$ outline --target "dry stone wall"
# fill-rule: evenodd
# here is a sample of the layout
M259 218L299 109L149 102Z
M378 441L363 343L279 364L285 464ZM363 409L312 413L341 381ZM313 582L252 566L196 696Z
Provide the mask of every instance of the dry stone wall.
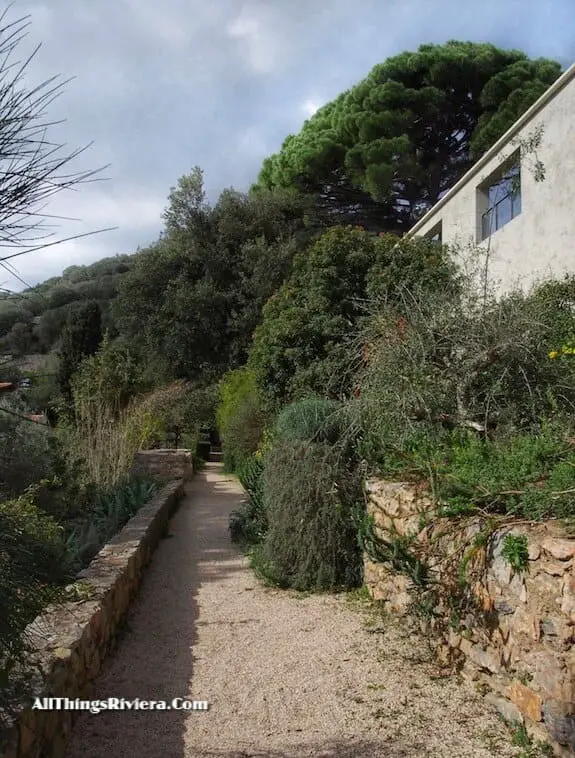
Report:
M184 451L178 451L161 464L161 451L153 451L154 455L141 456L136 467L139 472L156 473L173 478L175 472L179 478L170 482L124 526L122 530L103 548L90 564L78 577L82 592L78 600L49 608L26 630L32 646L32 653L42 673L37 679L32 694L0 727L0 757L5 758L57 758L62 757L77 711L32 709L33 697L56 697L89 699L103 661L112 648L130 603L140 584L144 568L149 562L155 548L167 529L169 520L183 494L185 480L191 473L190 455Z
M447 662L457 662L466 675L477 681L478 690L510 721L522 721L537 737L552 741L557 755L573 755L575 751L575 652L573 645L575 634L575 540L566 538L553 522L536 525L524 524L494 532L484 552L481 578L470 587L480 614L470 614L454 622L448 615L449 602L440 599L435 608L445 623L437 625L439 655ZM455 530L451 520L430 517L435 508L428 496L413 486L403 483L374 480L367 482L368 512L373 516L376 534L387 539L411 535L416 553L427 561L445 594L453 587L453 570L460 566L481 526L477 520L459 521ZM366 555L364 560L365 582L374 598L382 601L392 613L405 613L414 599L414 586L405 574L391 570L387 564L375 563ZM505 537L509 533L526 536L528 542L529 558L526 571L514 572L502 553Z
M138 451L135 455L131 471L134 474L147 474L166 479L187 479L193 474L193 466L192 455L189 450L181 449L155 449Z

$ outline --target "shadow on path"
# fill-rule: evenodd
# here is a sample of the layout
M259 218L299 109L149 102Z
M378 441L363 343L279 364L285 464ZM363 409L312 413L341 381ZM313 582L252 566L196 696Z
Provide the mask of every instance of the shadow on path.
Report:
M192 676L193 647L197 634L198 607L197 594L201 584L218 581L242 568L242 558L229 541L227 528L229 513L238 506L242 496L240 488L233 480L221 476L220 464L209 464L186 486L186 495L170 523L168 536L160 543L145 573L140 590L129 611L125 629L115 651L105 663L96 684L92 699L115 697L130 699L171 700L176 697L187 698ZM83 713L78 719L65 758L137 758L181 758L184 754L184 720L191 714L174 710L168 713L161 711L103 711L98 714Z

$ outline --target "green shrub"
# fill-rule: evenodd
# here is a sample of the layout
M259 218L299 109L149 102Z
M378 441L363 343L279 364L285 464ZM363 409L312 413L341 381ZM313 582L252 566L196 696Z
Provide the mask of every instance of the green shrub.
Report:
M216 411L216 420L218 428L222 436L225 436L230 419L238 412L238 409L244 400L257 394L254 372L245 366L244 367L228 372L223 378L220 383L219 390L219 401Z
M220 388L220 404L217 410L217 421L222 441L224 464L227 471L237 471L246 460L255 453L262 438L263 432L267 422L267 416L261 406L255 383L253 373L245 367L231 372L223 378Z
M362 479L358 468L344 455L340 445L330 445L324 442L310 443L295 441L281 441L276 444L266 457L264 476L264 499L269 527L262 550L258 552L258 566L267 578L281 586L302 590L334 590L359 586L362 580L362 558L356 526L357 514L363 511Z
M238 509L231 513L229 526L231 539L245 547L251 547L260 543L264 539L268 526L263 494L263 484L264 464L261 457L252 456L243 462L237 472L238 478L248 496L247 501Z
M25 628L54 596L54 585L67 578L68 566L63 538L62 529L55 520L41 511L34 503L32 498L26 495L17 499L0 503L0 609L0 687L7 684L2 675L13 656L18 656L26 645L22 635Z
M152 498L159 488L158 483L147 477L130 476L111 487L92 489L89 505L81 516L67 527L66 544L69 559L77 572L86 566L96 554L127 522L146 503Z
M275 424L275 435L278 440L288 442L301 442L310 441L334 444L343 436L343 417L341 404L332 400L315 397L309 397L286 406L279 414Z
M436 494L445 505L445 513L462 513L478 508L493 513L508 514L529 519L556 518L569 519L575 516L575 502L572 495L575 485L575 449L568 444L564 430L543 424L538 433L517 435L494 440L460 439L451 446L437 472Z
M529 562L528 538L524 535L514 535L510 534L505 536L502 549L502 556L512 568L514 571L519 572L525 571Z
M0 399L0 498L10 498L20 495L31 484L51 474L53 463L53 457L51 447L51 432L46 426L27 420L29 411L25 403L17 397L13 397Z
M364 354L363 366L357 376L360 396L354 407L362 433L362 453L387 476L390 461L419 458L431 465L434 445L440 453L453 434L465 440L469 435L489 440L506 439L517 435L538 433L542 419L568 418L575 408L575 362L560 362L549 359L549 351L559 337L575 329L575 317L569 301L565 303L565 285L541 284L528 294L513 292L497 300L488 295L484 298L462 274L459 293L419 292L405 293L405 308L399 309L384 302L373 301L370 316L364 323L360 339Z
M295 256L291 275L275 295L270 298L263 309L263 320L256 330L248 363L254 369L259 390L267 407L276 410L283 404L314 394L341 399L351 395L354 388L354 376L350 364L356 331L366 315L365 304L366 297L377 298L389 304L398 304L405 296L405 292L423 288L427 291L451 292L455 287L453 283L453 265L445 250L425 239L401 240L390 234L375 236L357 228L332 227L307 249Z
M346 390L347 382L342 370L347 362L345 343L362 311L357 301L365 297L366 275L376 259L377 239L358 229L335 227L326 232L307 249L295 256L292 272L279 291L270 298L263 309L263 321L256 329L248 363L254 370L258 387L268 408L275 410L284 403L300 399L312 393L324 395L333 387L332 394L337 397Z

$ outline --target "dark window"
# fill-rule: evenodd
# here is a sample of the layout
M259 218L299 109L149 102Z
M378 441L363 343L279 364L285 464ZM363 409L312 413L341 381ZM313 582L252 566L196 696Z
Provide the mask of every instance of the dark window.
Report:
M439 243L440 245L442 242L442 223L441 221L433 227L426 236L430 241Z
M487 200L487 210L481 215L481 240L485 239L508 223L521 213L521 180L519 163L517 162L495 181L491 180L485 185L482 191Z

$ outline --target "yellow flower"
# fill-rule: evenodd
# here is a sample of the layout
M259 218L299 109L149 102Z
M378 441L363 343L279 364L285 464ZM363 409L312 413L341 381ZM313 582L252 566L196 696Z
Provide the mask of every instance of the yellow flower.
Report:
M554 359L557 357L558 353L557 351L551 351L548 355L548 356L550 359Z

